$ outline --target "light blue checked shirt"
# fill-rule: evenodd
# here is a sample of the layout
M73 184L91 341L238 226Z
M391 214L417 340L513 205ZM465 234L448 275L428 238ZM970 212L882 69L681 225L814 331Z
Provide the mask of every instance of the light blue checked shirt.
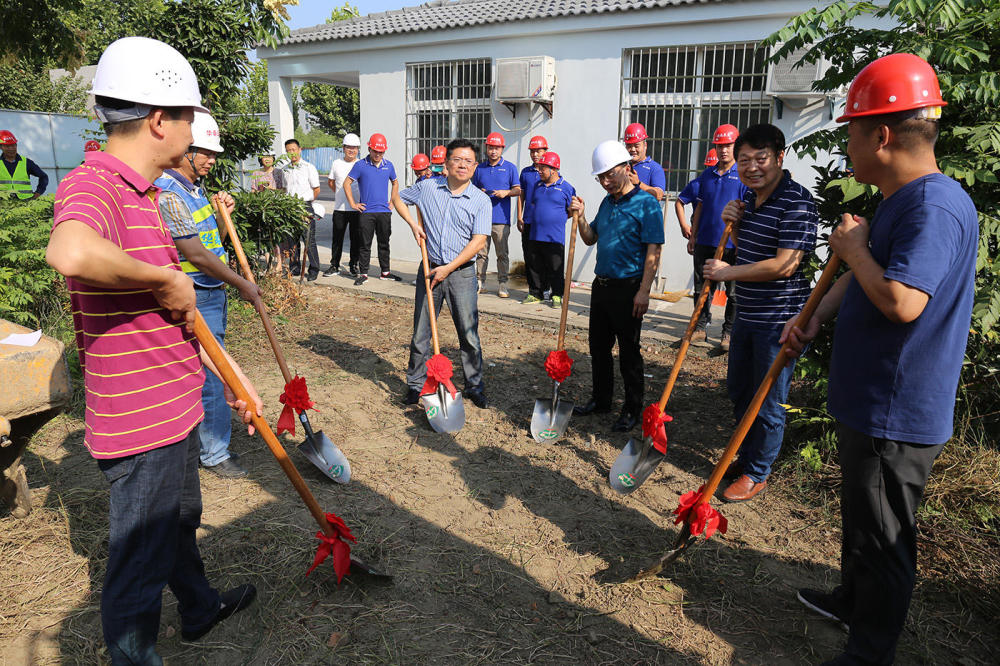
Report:
M400 193L401 199L408 204L417 206L423 218L429 261L435 265L443 265L455 260L472 239L473 235L489 236L492 229L492 205L490 197L470 183L460 195L453 195L446 179L431 178L414 184Z

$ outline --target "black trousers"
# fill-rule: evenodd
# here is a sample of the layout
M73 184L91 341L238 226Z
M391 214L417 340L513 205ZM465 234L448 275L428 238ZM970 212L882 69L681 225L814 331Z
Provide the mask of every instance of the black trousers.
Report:
M308 227L298 234L289 236L281 248L282 252L290 254L289 261L289 268L293 274L297 274L302 269L300 255L300 241L305 240L308 265L307 275L318 275L320 268L318 249L316 241L315 220L310 219Z
M537 296L540 298L542 293L539 289L537 281L537 273L533 271L532 265L534 260L533 253L533 241L530 240L530 224L525 224L521 233L521 237L522 255L524 259L525 267L525 272L529 294Z
M361 242L359 232L359 220L360 212L353 211L333 211L332 218L331 263L332 268L339 268L342 254L345 231L348 231L349 245L349 266L356 270L358 263L358 259Z
M838 447L842 477L842 525L841 583L833 593L849 612L848 624L851 628L845 654L862 664L892 664L896 645L904 626L916 576L916 512L933 463L944 445L927 446L870 437L838 423Z
M379 264L382 273L388 273L390 269L390 251L391 213L370 213L362 212L359 216L359 230L360 244L358 258L358 268L360 275L368 275L371 257L371 248L373 240L377 235L377 247Z
M598 277L593 283L589 324L589 346L592 359L593 398L600 406L611 405L614 393L614 376L612 350L616 340L619 348L619 364L625 391L625 407L637 413L642 411L644 384L643 370L644 366L640 348L641 318L632 317L633 300L642 279L610 280Z
M562 296L564 289L564 245L560 243L541 241L530 241L529 251L532 257L531 262L527 264L527 272L529 276L529 293L540 298L546 290L551 289L554 296Z
M703 267L706 260L713 258L716 248L712 246L696 244L693 255L695 300L701 293L703 282ZM735 298L734 281L725 281L725 286L727 301L723 326L723 334L731 333L735 319L736 300ZM711 305L715 292L720 288L720 283L712 281L709 295L703 307L697 324L698 328L705 329L711 322ZM731 265L735 264L736 258L736 247L724 249L722 260Z

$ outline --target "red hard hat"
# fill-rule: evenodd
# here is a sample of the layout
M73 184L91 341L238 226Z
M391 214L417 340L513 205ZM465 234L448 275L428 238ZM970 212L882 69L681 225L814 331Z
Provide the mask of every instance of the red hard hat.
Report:
M861 70L850 86L844 113L836 121L844 122L856 117L885 114L927 107L942 107L948 105L942 98L938 79L932 67L924 59L912 54L900 53L885 56L874 61Z
M0 133L0 145L13 145L17 144L17 140L13 133L7 130L2 130Z
M624 137L624 143L627 145L631 145L646 140L648 137L644 126L640 123L633 123L626 126Z
M414 171L422 171L430 166L430 161L427 155L422 153L417 153L413 158L411 166Z
M705 166L716 166L719 161L716 150L713 148L708 150L704 163Z
M384 152L388 149L387 141L384 135L377 133L371 135L367 145L369 149Z
M97 151L101 151L101 146L99 142L95 140L89 140L85 143L84 150L86 152Z
M540 165L546 165L559 171L561 163L558 154L550 151L543 154L538 163Z
M735 142L739 135L738 128L731 124L723 124L716 129L714 134L712 143L719 145L731 144Z
M546 139L542 136L538 135L531 138L529 142L529 150L542 149L548 149L548 144Z
M436 164L442 164L445 162L447 154L447 148L443 145L438 145L433 147L431 154L431 163Z
M495 146L504 147L505 145L504 138L500 133L496 132L491 132L487 137L485 142L487 146Z

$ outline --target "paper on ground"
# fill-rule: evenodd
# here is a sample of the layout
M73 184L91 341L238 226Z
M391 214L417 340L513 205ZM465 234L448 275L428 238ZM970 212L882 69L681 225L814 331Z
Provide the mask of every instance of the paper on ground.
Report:
M32 347L39 343L42 334L41 329L34 332L23 334L17 334L13 333L0 340L0 344L4 344L27 347Z

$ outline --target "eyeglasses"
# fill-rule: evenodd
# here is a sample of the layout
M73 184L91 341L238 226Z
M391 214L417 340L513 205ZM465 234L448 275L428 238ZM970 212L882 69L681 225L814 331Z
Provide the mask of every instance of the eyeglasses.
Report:
M595 180L602 185L606 182L611 182L615 179L621 176L626 167L620 165L608 171L595 177Z
M473 159L454 157L450 157L448 161L452 163L457 165L461 165L470 166L476 164L476 161Z
M751 164L755 164L759 167L765 166L770 160L773 154L769 151L767 151L751 157L741 156L737 161L738 168L748 168Z

